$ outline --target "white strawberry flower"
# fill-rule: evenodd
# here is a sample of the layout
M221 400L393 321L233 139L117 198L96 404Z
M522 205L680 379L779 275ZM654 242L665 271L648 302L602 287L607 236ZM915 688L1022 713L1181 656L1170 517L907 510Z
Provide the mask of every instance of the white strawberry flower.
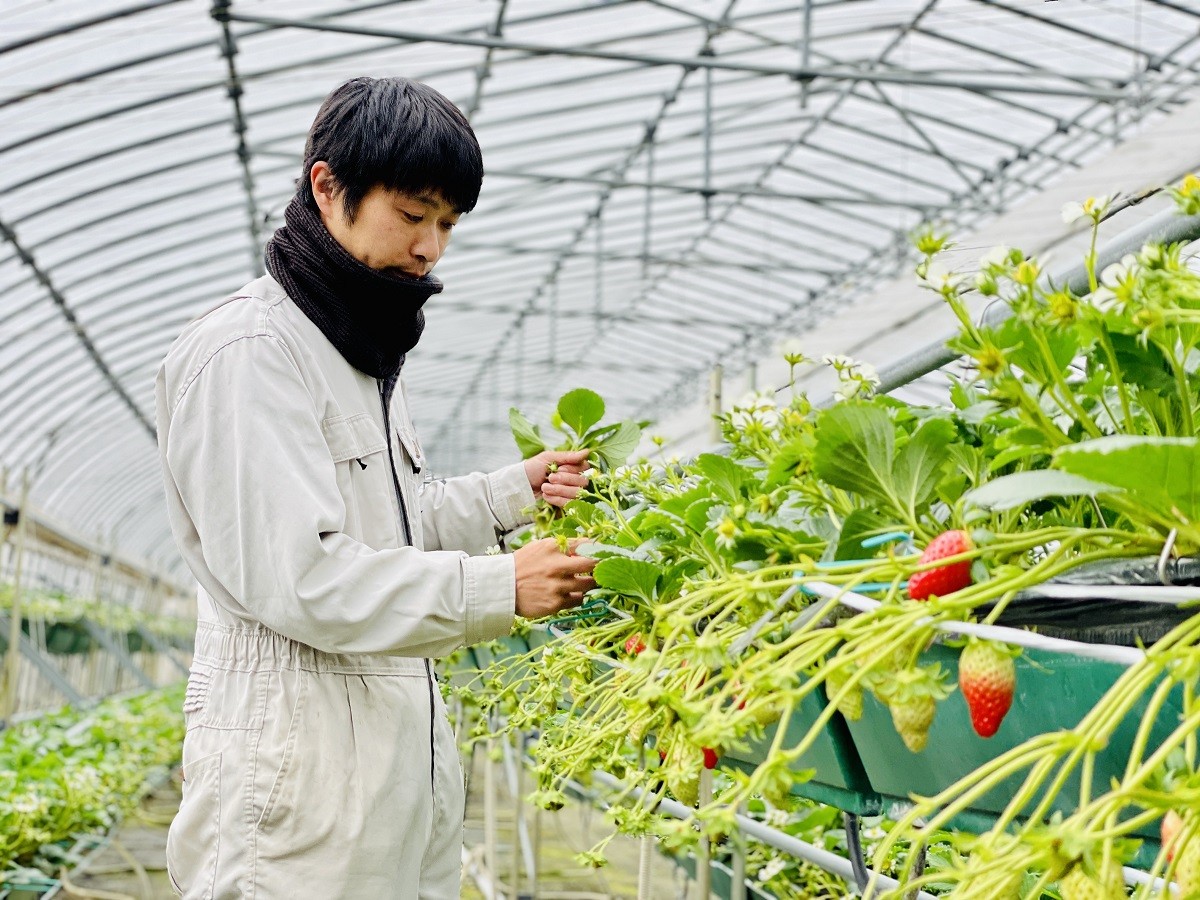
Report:
M757 875L758 880L764 883L772 879L782 872L787 865L787 860L781 855L774 857L760 869Z
M1004 245L998 245L990 250L980 258L979 264L981 268L1005 266L1012 249Z

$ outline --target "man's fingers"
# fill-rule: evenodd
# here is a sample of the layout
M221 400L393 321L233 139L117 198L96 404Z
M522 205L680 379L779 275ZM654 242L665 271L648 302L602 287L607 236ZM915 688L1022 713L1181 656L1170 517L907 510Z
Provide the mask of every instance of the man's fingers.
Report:
M563 464L558 466L557 471L560 472L568 472L574 474L581 474L587 472L593 471L594 467L589 462L582 465L571 465Z
M574 580L573 586L577 591L586 592L591 590L598 586L595 579L588 576L577 576Z
M549 476L548 483L553 484L582 487L586 487L590 481L585 475L561 469Z
M587 459L590 453L588 449L573 451L546 451L550 460L560 465L582 465Z

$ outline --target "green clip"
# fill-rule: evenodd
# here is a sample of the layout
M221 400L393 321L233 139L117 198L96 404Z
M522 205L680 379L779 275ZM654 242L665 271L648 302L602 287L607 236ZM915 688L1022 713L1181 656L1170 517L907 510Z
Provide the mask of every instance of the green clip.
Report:
M612 611L606 600L598 598L586 602L578 608L575 612L565 615L546 620L547 625L560 625L572 621L603 617Z
M898 531L894 531L865 539L861 542L861 546L865 549L870 549L890 543L902 541L912 542L912 535L906 532Z

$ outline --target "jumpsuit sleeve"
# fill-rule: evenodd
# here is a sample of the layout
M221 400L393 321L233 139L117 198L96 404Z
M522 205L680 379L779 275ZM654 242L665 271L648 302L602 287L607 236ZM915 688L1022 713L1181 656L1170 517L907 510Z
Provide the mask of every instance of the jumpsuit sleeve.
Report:
M418 657L441 657L464 645L495 638L512 630L515 600L515 580L512 556L471 556L455 551L429 552L410 547L374 549L344 534L346 511L332 458L322 433L320 414L288 349L273 335L261 333L234 339L220 348L178 389L160 417L159 436L168 491L176 490L203 561L188 560L202 585L216 598L228 598L271 630L329 653L382 653Z
M472 554L480 554L496 543L503 534L531 521L528 512L534 505L535 499L522 463L516 463L489 474L479 473L428 482L423 489L420 502L425 546L430 549L462 550Z

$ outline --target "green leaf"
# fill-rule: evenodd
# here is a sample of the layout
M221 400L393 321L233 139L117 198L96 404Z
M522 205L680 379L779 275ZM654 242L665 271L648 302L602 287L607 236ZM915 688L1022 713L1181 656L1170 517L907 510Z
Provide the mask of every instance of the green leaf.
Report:
M749 474L745 468L727 457L714 454L706 453L696 457L695 466L711 485L715 494L731 502L741 500L741 488Z
M704 533L708 527L708 518L709 510L718 505L717 501L709 497L692 502L684 514L684 518L690 528L699 533Z
M523 416L517 408L513 407L509 411L509 423L516 443L524 459L532 457L546 449L545 443L537 426L533 424Z
M811 437L804 435L792 439L778 449L769 465L764 483L764 486L770 489L786 483L796 476L798 466L813 454L813 442Z
M818 437L815 458L815 468L818 476L830 484L861 495L890 502L892 498L886 488L892 484L892 471L895 453L895 430L889 415L882 409L862 403L842 403L821 413L815 426Z
M1114 374L1128 384L1132 384L1164 395L1174 393L1176 385L1169 362L1158 347L1152 344L1142 348L1136 336L1113 333L1110 337L1118 367L1120 371ZM1098 359L1107 364L1107 358L1097 353Z
M681 493L670 497L660 502L659 509L682 517L686 511L695 501L703 499L712 499L712 493L707 484L702 483Z
M602 460L607 468L614 468L623 465L641 440L641 430L635 421L631 420L621 422L614 432L592 448L592 452Z
M861 544L864 539L887 530L889 524L883 516L871 509L857 509L850 513L843 522L833 559L839 561L843 560L869 558L874 551L864 549Z
M604 417L605 407L603 399L593 391L583 388L570 391L561 398L556 409L563 422L573 430L578 436L583 437L591 427L598 423Z
M942 472L949 458L948 448L957 436L956 428L950 421L943 419L934 419L925 423L899 452L894 468L893 477L899 498L909 511L913 512L931 497L941 477Z
M1055 454L1055 466L1069 473L1121 489L1139 503L1166 518L1182 517L1190 523L1200 519L1200 438L1145 437L1119 435L1096 439L1060 448Z
M624 596L637 597L649 603L654 602L660 571L659 567L648 562L632 559L614 557L605 559L598 563L594 570L594 576L597 584Z
M965 503L993 510L1004 510L1016 508L1031 502L1051 497L1088 496L1114 492L1112 487L1071 473L1051 470L1037 470L1016 473L998 478L966 494L963 499Z

